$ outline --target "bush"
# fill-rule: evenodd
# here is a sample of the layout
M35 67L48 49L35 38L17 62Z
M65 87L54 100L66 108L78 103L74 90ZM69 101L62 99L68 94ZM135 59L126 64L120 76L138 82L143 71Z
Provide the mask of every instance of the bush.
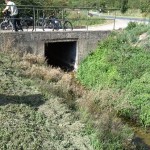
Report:
M77 77L81 82L84 85L97 90L101 89L103 90L108 88L113 89L119 93L124 90L123 96L116 98L116 102L113 107L118 107L118 110L124 118L125 117L134 120L142 125L146 126L150 126L150 113L149 102L150 98L149 91L150 87L149 82L150 62L150 58L149 51L140 46L136 46L136 42L138 42L140 35L146 32L149 35L149 25L139 25L133 22L131 22L128 27L129 30L125 30L121 33L117 33L113 32L113 34L104 41L100 43L96 51L86 58L82 63L79 68L77 73Z
M129 22L127 28L126 26L126 30L130 30L136 27L137 25L137 23L133 22Z

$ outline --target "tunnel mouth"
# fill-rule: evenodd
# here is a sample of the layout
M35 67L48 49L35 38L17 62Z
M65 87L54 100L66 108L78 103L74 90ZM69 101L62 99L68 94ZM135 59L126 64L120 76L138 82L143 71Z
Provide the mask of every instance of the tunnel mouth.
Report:
M58 67L65 71L73 71L75 69L76 61L77 45L77 41L62 41L52 42L54 41L46 43L45 44L45 55L48 65L52 66L53 67Z

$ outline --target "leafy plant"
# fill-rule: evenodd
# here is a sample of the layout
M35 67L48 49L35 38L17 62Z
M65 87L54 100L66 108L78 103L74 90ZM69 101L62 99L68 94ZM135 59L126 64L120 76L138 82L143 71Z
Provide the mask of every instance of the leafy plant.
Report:
M124 94L116 99L119 103L116 102L113 106L118 107L117 111L123 116L130 119L135 121L140 124L144 126L150 126L149 106L150 94L149 80L148 78L150 74L149 75L150 67L149 69L150 63L150 58L149 51L143 47L136 46L139 40L139 36L143 33L149 34L149 26L140 24L131 23L128 29L120 33L113 32L111 36L107 39L99 44L97 50L85 59L79 67L77 74L77 79L79 79L83 85L87 86L91 89L102 90L109 88L120 91L124 91ZM145 43L144 44L148 43L148 39Z
M129 22L127 28L126 26L126 30L130 30L136 27L137 25L137 23L133 22Z

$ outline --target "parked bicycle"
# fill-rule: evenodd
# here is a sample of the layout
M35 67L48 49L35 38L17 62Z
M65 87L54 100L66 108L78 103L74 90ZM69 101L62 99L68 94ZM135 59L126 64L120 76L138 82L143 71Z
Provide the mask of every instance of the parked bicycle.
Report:
M32 29L34 25L34 21L33 17L27 16L23 16L25 17L21 17L20 20L21 25L23 29L27 29L27 30L31 27Z
M36 28L38 28L43 29L44 32L44 24L46 22L45 19L47 19L43 17L39 17L36 21Z
M52 31L62 29L66 31L67 30L73 30L73 27L71 22L65 19L66 20L61 20L57 18L54 16L50 16L49 18L45 18L43 21L42 28L43 26L43 30L45 30L47 28L54 30Z

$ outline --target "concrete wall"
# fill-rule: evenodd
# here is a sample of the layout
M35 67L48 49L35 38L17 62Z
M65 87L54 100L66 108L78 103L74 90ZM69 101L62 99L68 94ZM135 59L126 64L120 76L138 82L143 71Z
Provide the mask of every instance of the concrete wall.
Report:
M77 56L76 63L78 64L90 53L94 50L96 49L98 42L104 39L110 32L111 31L72 31L68 32L68 31L63 32L59 31L55 31L53 32L20 32L16 33L14 32L10 32L0 33L0 49L6 49L12 47L10 48L15 49L25 52L23 51L31 52L31 53L44 55L44 53L45 43L58 42L72 41L76 41L77 43Z

